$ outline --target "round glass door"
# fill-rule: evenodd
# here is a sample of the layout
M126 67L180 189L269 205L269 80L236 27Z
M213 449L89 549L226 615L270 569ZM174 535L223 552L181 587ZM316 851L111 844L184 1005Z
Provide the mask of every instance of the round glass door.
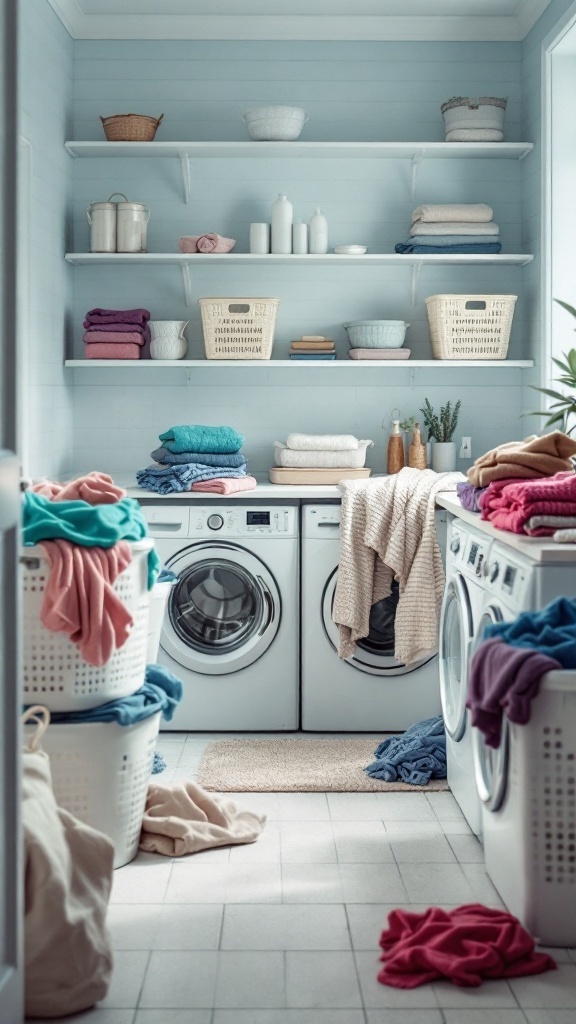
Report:
M484 805L492 812L498 811L502 805L506 794L508 769L509 749L510 740L508 718L504 715L502 719L502 730L499 748L492 748L487 746L482 733L476 728L472 728L472 740L476 785L479 797Z
M168 567L179 576L171 591L161 642L162 648L184 667L208 674L225 674L239 670L256 661L270 645L278 629L280 618L280 596L275 582L269 571L255 555L233 545L198 544L168 562Z
M472 614L468 592L464 579L457 574L448 581L443 600L440 627L440 690L442 710L446 730L450 738L457 742L462 739L466 726L466 696L469 646L473 631Z
M489 605L482 614L474 640L472 654L474 654L485 638L485 630L487 626L504 621L504 617L499 607L495 605Z

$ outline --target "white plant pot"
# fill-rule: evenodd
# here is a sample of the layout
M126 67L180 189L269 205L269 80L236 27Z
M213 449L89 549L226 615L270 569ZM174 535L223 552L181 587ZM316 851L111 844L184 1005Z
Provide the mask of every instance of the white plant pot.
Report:
M436 472L454 472L456 465L456 446L455 442L448 442L444 443L434 442L432 445L432 469Z
M159 360L176 360L183 359L187 352L187 341L184 335L184 331L189 321L164 321L150 321L149 325L151 336L150 354L152 359Z

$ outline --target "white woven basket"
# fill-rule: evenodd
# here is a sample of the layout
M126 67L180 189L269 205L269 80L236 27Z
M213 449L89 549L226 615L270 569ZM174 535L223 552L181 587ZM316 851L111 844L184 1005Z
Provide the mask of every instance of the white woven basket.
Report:
M443 104L441 108L444 120L446 133L460 129L486 129L503 130L505 111L507 103L506 99L494 97L481 97L477 98L463 97L455 97Z
M441 294L425 298L428 316L433 358L449 360L479 360L506 359L512 321L517 295L461 295Z
M108 663L100 668L83 661L77 646L63 633L55 633L45 628L40 619L40 612L50 568L40 546L23 548L23 682L24 704L41 703L52 711L84 711L134 692L143 684L146 662L149 608L148 575L148 554L154 544L152 539L146 538L132 544L132 562L117 578L113 588L130 611L134 620L134 626L125 644L114 652Z
M198 299L201 311L206 359L267 360L271 358L276 316L280 300L276 298L239 298L212 297Z
M123 727L115 723L50 724L40 744L50 758L53 787L57 803L82 821L110 837L115 847L114 867L118 868L132 860L136 855L160 721L159 712L132 726ZM33 726L25 726L25 734L32 731Z

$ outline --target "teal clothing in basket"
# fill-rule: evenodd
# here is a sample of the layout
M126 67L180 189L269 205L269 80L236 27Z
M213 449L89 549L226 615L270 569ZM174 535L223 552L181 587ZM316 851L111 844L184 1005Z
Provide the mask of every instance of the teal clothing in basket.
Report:
M55 502L30 490L23 493L23 543L27 546L32 546L44 540L64 539L85 547L111 548L121 540L138 541L147 536L147 525L140 507L135 499L125 498L113 504L92 505L82 500ZM153 586L160 568L160 560L153 547L148 556L148 589Z
M232 428L227 426L180 425L171 428L159 436L164 448L173 453L188 452L222 454L239 452L244 442L244 437Z

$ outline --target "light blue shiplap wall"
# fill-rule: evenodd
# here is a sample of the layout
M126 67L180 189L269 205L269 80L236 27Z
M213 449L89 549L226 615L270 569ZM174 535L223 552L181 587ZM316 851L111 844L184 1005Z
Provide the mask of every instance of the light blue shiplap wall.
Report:
M157 139L245 139L242 111L262 103L295 103L310 113L302 140L443 140L440 103L456 93L508 95L507 139L521 140L521 44L161 42L78 41L75 45L74 138L102 138L99 115L128 111L166 115ZM461 433L472 435L475 453L516 433L522 398L520 371L387 369L337 368L230 370L211 367L201 371L75 371L75 466L130 470L145 464L158 432L176 421L230 422L246 433L252 469L263 473L271 462L271 442L292 430L351 431L378 442L369 459L374 468L382 470L387 436L380 423L398 406L404 416L416 413L426 395L434 402L462 398ZM177 161L97 159L74 161L74 248L84 250L89 246L85 207L117 190L152 207L148 249L176 252L178 235L214 230L237 239L237 251L247 251L249 222L269 219L270 205L280 190L287 193L298 217L307 220L319 204L328 217L330 246L351 241L367 243L372 251L389 251L407 235L411 211L418 202L487 202L493 205L506 251L517 252L521 247L520 164L508 161L424 162L414 204L410 196L409 162L365 160L205 160L192 162L192 203L184 207ZM358 267L341 268L199 267L193 277L193 307L187 310L177 268L75 269L74 348L81 355L82 316L90 306L147 306L155 319L189 319L189 356L203 354L197 300L202 295L274 295L281 298L274 355L286 355L290 339L309 332L335 335L341 355L346 354L344 320L387 316L410 321L408 340L415 358L430 356L424 296L441 292L512 292L519 295L510 356L522 356L524 341L522 271L515 268L424 268L416 308L411 308L409 268Z
M72 273L61 257L66 247L66 225L70 223L72 184L72 162L62 145L71 132L73 87L73 41L46 0L28 0L21 4L20 39L20 133L28 144L20 150L20 158L29 163L29 194L22 197L22 207L27 210L28 227L23 224L20 239L27 268L28 285L22 311L22 332L18 343L27 349L27 379L25 405L25 472L35 475L62 475L71 470L73 441L72 372L63 367L66 330L71 321Z

